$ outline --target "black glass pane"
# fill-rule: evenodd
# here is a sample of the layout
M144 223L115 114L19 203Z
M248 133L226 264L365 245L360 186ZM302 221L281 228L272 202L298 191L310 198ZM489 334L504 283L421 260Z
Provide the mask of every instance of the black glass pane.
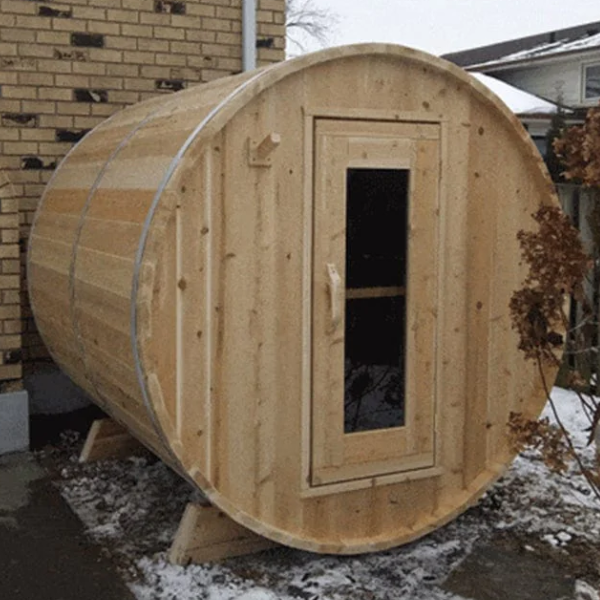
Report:
M404 381L405 297L392 297L346 300L345 353L345 433L402 426L404 422Z
M585 98L595 98L600 97L600 65L594 65L585 69Z
M348 288L356 288L390 286L405 286L407 245L407 204L409 180L409 171L398 169L347 169L347 205L346 284Z

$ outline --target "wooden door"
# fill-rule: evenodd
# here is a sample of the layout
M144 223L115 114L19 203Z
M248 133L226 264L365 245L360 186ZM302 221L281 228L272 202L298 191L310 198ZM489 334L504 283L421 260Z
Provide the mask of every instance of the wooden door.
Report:
M435 124L327 119L316 119L314 134L313 308L312 337L311 471L309 484L313 487L435 467L435 347L437 288L438 208L440 177L440 126Z

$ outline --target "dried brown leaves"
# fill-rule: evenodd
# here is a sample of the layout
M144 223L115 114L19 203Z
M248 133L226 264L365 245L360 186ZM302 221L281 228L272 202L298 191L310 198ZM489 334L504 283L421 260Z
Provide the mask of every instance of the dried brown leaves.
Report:
M545 380L543 364L559 365L559 356L554 353L563 343L561 332L568 329L569 324L564 312L565 300L569 294L578 302L585 320L598 320L589 298L585 297L583 283L593 267L593 259L585 252L577 231L559 208L543 207L533 216L539 227L537 232L519 232L518 236L524 261L529 265L529 273L522 289L514 293L510 303L512 323L519 335L519 346L527 358L537 361L542 382L557 424L552 426L548 419L530 420L519 414L511 413L509 427L515 450L519 451L528 446L538 449L547 465L554 471L562 472L566 470L568 460L574 459L596 497L600 501L600 474L586 466L576 450L570 435L561 420L550 394L551 384ZM563 175L568 179L580 180L584 185L600 187L600 107L589 110L584 126L567 129L561 137L554 141L554 150L567 168ZM590 419L590 439L600 419L600 405L593 396L584 394L582 390L588 382L575 369L571 374L571 383L579 397L584 411ZM568 340L569 352L578 353L591 350L582 340L588 339L571 331ZM600 210L597 206L591 217L598 227L594 236L597 253L600 241ZM579 330L584 326L583 322L578 324Z
M600 110L596 107L589 109L584 125L570 127L564 131L563 135L555 140L553 144L555 153L561 160L565 168L563 175L566 179L579 180L586 186L600 186Z
M562 473L568 469L568 462L572 457L572 453L564 438L563 433L559 427L550 423L549 419L531 420L527 419L520 413L510 412L509 429L514 451L519 453L526 448L538 449L545 463L553 472Z
M522 289L514 293L510 303L512 323L519 335L519 347L528 359L537 360L545 391L558 424L551 425L548 419L530 420L519 414L512 413L510 417L509 430L515 450L519 451L527 447L537 448L548 467L557 472L565 472L570 458L575 460L594 493L599 500L598 474L586 467L576 452L569 434L562 423L550 396L550 387L544 377L543 364L559 365L559 356L554 352L564 344L561 332L569 327L564 311L565 298L570 295L584 304L583 282L593 265L592 258L585 252L577 231L559 208L543 206L532 216L539 226L536 232L520 231L518 235L523 259L529 266L529 272Z
M582 296L582 284L592 264L591 258L584 250L577 231L558 207L543 206L533 216L539 227L536 232L519 231L518 235L523 259L529 266L529 273L524 283L524 287L513 294L510 304L512 323L519 335L519 347L529 359L541 359L543 363L555 364L558 360L554 351L563 345L563 336L559 332L564 329L563 310L566 296L570 294L577 298Z

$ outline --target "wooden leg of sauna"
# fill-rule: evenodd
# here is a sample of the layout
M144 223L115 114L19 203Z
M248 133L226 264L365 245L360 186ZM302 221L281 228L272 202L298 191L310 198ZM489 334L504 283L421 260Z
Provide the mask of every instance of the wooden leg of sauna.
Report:
M207 506L194 503L189 503L186 508L169 553L169 559L172 563L182 565L212 561L259 552L277 546L275 543L254 533L233 521L226 515L213 506Z
M130 435L128 431L119 424L110 418L96 420L93 422L88 434L79 458L79 462L86 462L114 458L123 458L134 454L138 454L145 449L135 438Z

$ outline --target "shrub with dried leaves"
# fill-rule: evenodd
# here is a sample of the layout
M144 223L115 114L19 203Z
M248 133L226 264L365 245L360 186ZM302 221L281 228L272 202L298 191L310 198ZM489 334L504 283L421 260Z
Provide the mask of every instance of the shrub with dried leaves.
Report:
M578 233L566 215L558 208L543 206L532 216L538 224L538 231L520 231L518 235L523 259L529 267L529 272L522 288L514 293L510 303L512 323L519 336L519 349L525 353L526 358L538 362L538 370L557 423L553 425L546 419L530 420L517 413L511 414L509 429L515 450L521 450L527 447L537 448L545 462L553 471L564 472L570 459L575 460L595 495L600 501L600 491L598 474L588 468L577 454L569 434L560 419L550 395L551 387L545 379L544 366L551 365L559 367L563 348L574 351L582 338L568 329L569 323L565 310L568 295L580 302L582 306L592 306L585 298L583 282L593 265L593 259L585 252ZM593 396L587 396L576 388L585 412L590 419L590 443L594 429L600 419L600 405ZM582 382L581 374L572 373L572 381Z
M529 272L522 289L515 292L511 299L510 306L512 322L519 335L519 349L523 351L528 359L538 359L547 364L555 364L558 359L557 349L562 350L564 342L562 332L566 325L564 307L567 296L581 297L583 293L583 281L592 264L591 257L584 251L577 231L558 207L543 206L532 216L539 226L538 231L520 231L518 235L523 259L529 266Z
M545 463L553 472L562 473L567 470L568 464L573 457L571 450L565 440L562 432L558 426L551 423L548 418L533 420L527 419L520 413L511 412L509 422L509 429L514 452L520 452L528 448L533 448L539 450Z
M563 175L565 179L579 182L588 187L600 187L600 111L597 106L588 110L584 124L567 128L561 137L557 138L553 144L556 155L562 162L565 168Z

